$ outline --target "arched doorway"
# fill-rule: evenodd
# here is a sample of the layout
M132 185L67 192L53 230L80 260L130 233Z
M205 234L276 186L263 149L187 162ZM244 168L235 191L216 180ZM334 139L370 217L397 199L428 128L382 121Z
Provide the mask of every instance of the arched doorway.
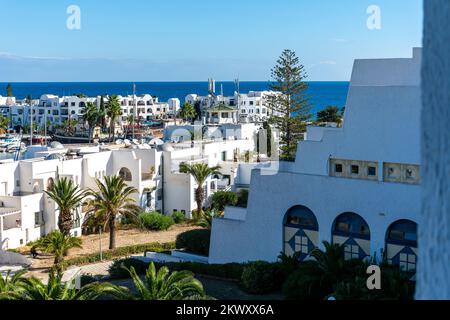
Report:
M364 259L370 256L370 230L368 225L364 219L356 213L347 212L338 216L333 223L332 232L332 239L333 243L343 245L344 247L344 256L346 260L357 259Z
M128 182L132 181L132 176L131 172L128 168L122 167L119 172L119 176L125 181L129 181Z
M318 247L319 241L318 231L319 229L317 220L313 212L306 207L298 205L300 206L295 206L288 210L284 218L284 253L289 256L291 256L295 253L300 253L300 260L303 261L314 248Z
M46 189L48 191L53 191L54 187L54 180L51 176L49 179L48 177Z
M417 224L410 220L399 220L390 225L387 231L386 238L386 257L389 264L401 266L399 267L405 271L412 271L416 270L417 258Z

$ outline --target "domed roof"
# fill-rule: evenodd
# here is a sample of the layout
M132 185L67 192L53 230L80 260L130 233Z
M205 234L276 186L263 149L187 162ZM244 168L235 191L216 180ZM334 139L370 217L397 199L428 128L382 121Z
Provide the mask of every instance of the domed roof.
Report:
M48 155L45 158L45 160L61 160L65 157L63 155L56 153Z
M50 147L53 149L63 149L64 147L61 143L57 141L54 141L50 143Z
M158 138L153 138L155 139L150 140L148 144L151 145L163 145L164 143L164 141Z

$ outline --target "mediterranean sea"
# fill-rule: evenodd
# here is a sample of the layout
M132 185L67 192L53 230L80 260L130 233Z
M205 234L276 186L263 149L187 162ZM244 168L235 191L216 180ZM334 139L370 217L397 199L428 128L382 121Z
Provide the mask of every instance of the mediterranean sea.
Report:
M29 95L36 99L45 94L52 94L60 96L77 94L81 93L88 96L109 95L113 94L122 95L132 94L133 90L133 82L71 82L31 83L19 82L17 83L11 83L13 95L18 99L22 99ZM165 102L171 98L177 98L183 103L186 96L190 94L206 95L208 86L207 82L136 82L136 94L148 94L158 97L160 102ZM349 86L349 82L309 82L309 87L307 93L312 108L310 113L314 114L330 105L341 108L345 106ZM240 93L246 93L249 91L260 91L269 89L269 82L265 81L242 81L240 84ZM216 93L220 94L222 85L224 95L233 95L236 89L235 82L224 82L216 81ZM7 83L0 83L0 95L5 96Z

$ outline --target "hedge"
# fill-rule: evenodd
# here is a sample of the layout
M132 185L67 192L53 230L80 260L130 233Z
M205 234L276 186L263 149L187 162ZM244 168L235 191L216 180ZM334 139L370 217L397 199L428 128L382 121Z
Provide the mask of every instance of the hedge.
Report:
M279 267L278 264L271 263L263 261L256 261L248 264L244 267L241 278L241 285L244 290L249 293L257 294L261 294L270 293L275 291L279 288L279 284L277 280L277 275Z
M129 272L126 270L134 267L137 274L144 274L148 268L149 264L141 260L130 257L130 258L119 259L114 261L110 266L108 270L111 279L122 279L129 278Z
M102 256L103 260L110 260L134 254L142 253L146 251L160 252L169 251L175 248L174 242L162 243L155 242L157 243L151 243L134 245L130 246L121 247L111 250L106 250L102 252ZM65 260L63 263L65 267L76 265L82 265L100 262L100 252L82 256L70 259Z
M211 231L206 229L196 229L181 233L177 236L175 244L177 249L185 249L186 252L203 255L207 256L209 253Z
M208 264L192 262L181 262L177 263L173 262L164 263L154 262L157 269L163 266L167 267L172 271L176 271L187 270L199 275L210 276L228 280L239 281L241 277L244 268L244 264L235 263L223 264ZM131 258L124 259L116 260L109 270L110 277L114 279L123 278L129 278L129 274L125 270L122 272L117 269L118 267L125 266L128 268L131 266L135 267L137 274L144 274L150 263L145 263L140 260Z

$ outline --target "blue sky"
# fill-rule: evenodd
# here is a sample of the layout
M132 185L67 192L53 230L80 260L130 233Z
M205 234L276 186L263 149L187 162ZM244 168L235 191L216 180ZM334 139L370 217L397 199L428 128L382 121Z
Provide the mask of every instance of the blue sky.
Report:
M393 57L410 57L412 47L421 45L422 17L422 0L222 0L126 0L74 0L70 1L32 0L0 0L2 11L2 27L0 33L0 81L70 81L185 81L206 80L209 76L219 80L232 80L238 76L243 80L269 80L270 71L282 50L286 48L295 50L306 68L310 80L349 80L354 58ZM377 4L381 10L382 30L369 30L366 26L368 5ZM67 7L73 3L81 8L81 30L66 29Z

